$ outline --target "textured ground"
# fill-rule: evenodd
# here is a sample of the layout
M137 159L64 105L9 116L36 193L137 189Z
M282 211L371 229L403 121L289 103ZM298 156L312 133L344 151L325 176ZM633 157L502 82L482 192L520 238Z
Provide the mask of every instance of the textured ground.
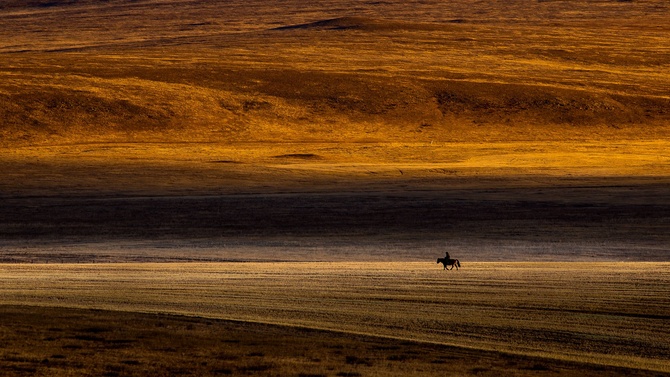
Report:
M0 369L7 374L249 374L313 376L440 375L656 375L668 374L667 315L670 208L670 76L669 5L663 0L609 1L390 1L142 0L4 0L0 5L0 243L1 285ZM464 270L443 272L432 261L446 251L463 260ZM195 319L139 312L194 315ZM165 346L168 337L181 343Z
M653 372L514 355L346 333L337 333L297 327L288 327L177 316L93 310L9 306L2 309L0 329L0 370L4 375L29 376L39 375L64 376L71 374L97 376L187 375L204 376L212 375L301 376L498 376L502 375L529 376L548 373L559 376L664 376L659 372Z
M667 322L670 305L668 263L480 263L463 261L461 270L444 271L433 262L379 263L328 262L316 263L207 263L43 264L1 265L0 290L4 303L122 310L137 312L169 313L295 326L385 337L515 354L669 372Z

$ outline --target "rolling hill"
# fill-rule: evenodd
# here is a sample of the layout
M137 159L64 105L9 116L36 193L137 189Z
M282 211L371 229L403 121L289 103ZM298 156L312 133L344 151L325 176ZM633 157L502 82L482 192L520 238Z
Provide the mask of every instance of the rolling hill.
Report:
M403 9L394 2L317 4L298 10L300 4L288 2L276 10L272 6L244 7L221 1L15 1L0 6L0 52L3 57L0 69L0 133L3 145L138 140L229 142L244 141L404 141L409 142L667 138L670 121L667 68L670 56L663 42L669 27L661 20L666 11L664 2L514 2L506 6L488 3L469 10L465 1L450 2L445 10L438 3Z

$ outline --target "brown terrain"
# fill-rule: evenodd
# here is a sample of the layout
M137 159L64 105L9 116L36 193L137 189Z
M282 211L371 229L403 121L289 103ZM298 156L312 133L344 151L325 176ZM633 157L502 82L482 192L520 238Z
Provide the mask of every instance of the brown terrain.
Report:
M670 372L667 321L670 308L670 82L670 4L661 0L358 1L88 0L3 0L0 4L0 264L0 374L48 375L245 374L310 376L465 375L666 375ZM463 269L445 272L433 262L447 251L462 261Z

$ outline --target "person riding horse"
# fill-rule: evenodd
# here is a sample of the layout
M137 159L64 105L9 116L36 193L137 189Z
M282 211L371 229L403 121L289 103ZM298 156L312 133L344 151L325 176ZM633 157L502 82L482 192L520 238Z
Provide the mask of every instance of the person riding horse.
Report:
M445 251L445 258L438 258L437 261L438 264L441 263L443 264L445 270L448 270L447 266L451 266L452 270L455 266L457 270L461 267L460 263L458 259L451 259L449 253Z

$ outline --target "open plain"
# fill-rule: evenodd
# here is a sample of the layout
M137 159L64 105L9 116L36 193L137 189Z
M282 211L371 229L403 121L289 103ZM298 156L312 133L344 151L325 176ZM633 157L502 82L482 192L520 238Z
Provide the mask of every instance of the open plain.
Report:
M417 1L117 0L2 0L0 8L0 375L184 375L349 376L474 375L657 376L670 374L667 321L670 301L670 5L664 0ZM434 261L446 252L461 260L462 270L444 271Z
M6 304L112 310L145 313L186 315L192 325L203 323L196 318L225 319L246 323L290 326L303 336L304 329L328 330L335 334L307 337L321 345L325 338L367 336L367 341L387 344L385 349L354 351L352 345L340 349L340 364L349 357L349 371L367 375L500 375L518 370L520 374L542 372L563 375L612 375L645 372L657 376L670 371L667 321L670 313L670 276L668 263L572 263L538 262L495 263L480 262L464 263L461 271L442 271L431 263L417 262L364 263L356 262L208 263L43 264L1 265L0 291ZM107 323L100 332L81 330L91 327L74 321L69 324L51 325L59 330L40 329L36 336L49 344L57 341L61 348L77 339L89 341L81 351L108 347L125 327ZM299 371L282 371L287 365L269 367L267 375L309 373L329 376L328 362L316 356L292 355L286 364L299 364L300 359L319 358L294 367ZM14 355L5 347L5 360L42 360L62 350L52 345L48 351L38 348ZM420 344L433 346L427 355L413 354ZM22 365L39 370L49 368L50 362L36 365ZM200 362L215 360L190 355ZM219 367L215 362L200 373ZM456 367L451 363L452 353L458 360ZM131 352L114 356L131 358ZM510 363L517 355L521 364ZM113 367L120 361L107 360ZM402 364L420 358L421 362ZM633 371L610 367L638 369ZM222 352L216 348L206 352ZM383 337L374 341L370 336Z

